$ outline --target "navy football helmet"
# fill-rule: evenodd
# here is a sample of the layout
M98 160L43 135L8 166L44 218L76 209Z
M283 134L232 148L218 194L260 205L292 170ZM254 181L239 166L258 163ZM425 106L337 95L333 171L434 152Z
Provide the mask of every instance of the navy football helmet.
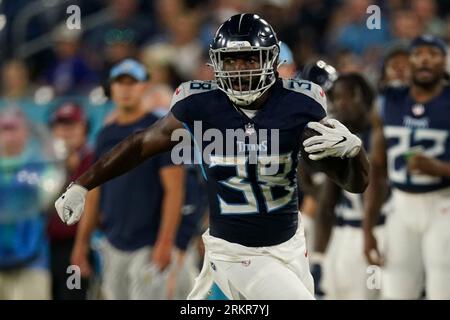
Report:
M275 83L277 75L276 72L278 57L280 49L276 35L272 27L264 20L257 15L248 13L235 15L221 25L217 31L211 44L209 52L219 89L226 93L232 102L238 105L245 106L251 104ZM225 57L231 53L256 54L259 56L259 68L246 70L234 71L225 71L223 63ZM238 83L238 89L236 89L236 83ZM244 86L241 84L248 83Z
M307 64L303 69L301 73L301 78L312 82L319 85L326 91L330 90L334 83L338 77L338 73L334 67L328 64L322 60L319 60L312 63Z

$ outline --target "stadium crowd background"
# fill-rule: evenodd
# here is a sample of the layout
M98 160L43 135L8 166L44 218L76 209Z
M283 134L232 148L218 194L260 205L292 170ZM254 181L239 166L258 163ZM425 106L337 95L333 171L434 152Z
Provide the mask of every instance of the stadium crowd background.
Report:
M450 34L450 3L444 0L384 1L352 0L333 1L269 0L240 1L234 0L211 1L181 0L152 1L124 0L98 1L3 1L1 5L3 26L0 30L0 49L2 83L1 106L17 104L34 120L46 123L53 108L64 100L74 98L82 101L92 123L91 138L95 135L110 107L101 90L111 66L127 57L138 57L150 70L152 87L160 93L154 95L158 98L166 97L180 82L192 79L209 79L213 77L212 70L205 65L209 60L207 52L210 40L218 26L231 15L241 12L256 12L272 24L280 40L286 43L292 51L291 61L299 71L307 63L321 57L342 73L355 71L363 73L375 86L380 79L384 55L388 49L398 44L406 43L422 33L430 33L448 39ZM72 4L79 5L81 14L81 29L69 30L65 24L69 16L65 9ZM365 12L371 4L377 4L381 9L381 28L369 30L366 24L369 14ZM163 101L148 100L149 108Z
M380 1L358 0L244 0L157 0L153 1L125 0L82 0L78 1L52 0L19 0L0 2L0 41L1 81L0 110L13 107L20 108L30 122L49 127L55 110L65 102L76 102L83 108L89 123L89 144L93 145L98 131L108 120L113 108L104 91L110 68L123 59L133 57L144 63L150 74L150 85L142 104L149 110L164 108L170 103L172 92L181 82L193 79L208 80L213 78L212 70L207 64L209 43L219 24L235 13L250 12L258 13L273 26L278 36L290 49L284 49L285 65L294 77L309 62L322 58L335 67L340 74L355 72L363 74L376 89L383 80L384 58L393 48L404 45L422 33L432 33L450 42L450 2L445 0L390 0ZM81 11L81 29L69 30L65 23L70 14L65 11L69 5L78 5ZM368 29L366 24L369 14L365 11L374 3L381 8L381 29Z

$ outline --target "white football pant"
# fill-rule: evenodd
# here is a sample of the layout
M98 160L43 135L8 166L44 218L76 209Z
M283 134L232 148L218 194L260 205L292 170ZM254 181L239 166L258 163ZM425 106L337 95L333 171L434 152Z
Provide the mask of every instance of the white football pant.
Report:
M203 236L206 251L202 271L196 279L195 286L187 299L206 299L208 292L214 281L229 299L267 300L284 299L288 300L301 299L314 299L314 288L313 279L310 273L304 234L303 226L299 221L300 225L295 235L287 241L278 245L266 247L247 247L210 236L208 229Z
M156 300L167 299L167 287L168 273L171 266L167 267L163 272L159 272L158 268L151 262L151 247L147 246L134 251L125 251L117 249L104 238L100 248L103 262L102 283L102 292L106 300Z
M325 294L325 299L342 300L358 300L377 299L379 296L379 292L382 275L378 268L369 268L364 253L364 239L362 228L349 226L334 226L327 249L325 253L322 269L322 276L321 287ZM383 226L379 226L375 228L374 233L378 243L378 249L383 252ZM380 277L379 279L373 279L373 277Z
M426 295L428 299L450 299L450 187L442 190L426 193L415 194L403 192L393 188L393 213L387 217L386 230L385 269L383 273L382 294L384 298L393 299L416 299L420 297L425 285Z

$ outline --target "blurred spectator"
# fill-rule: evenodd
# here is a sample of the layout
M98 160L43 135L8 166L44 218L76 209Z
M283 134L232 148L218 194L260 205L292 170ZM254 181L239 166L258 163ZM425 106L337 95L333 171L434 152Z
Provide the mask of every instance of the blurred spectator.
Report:
M186 80L192 79L199 65L201 56L203 51L200 43L198 39L198 25L197 21L198 17L193 13L185 13L178 16L176 21L171 25L169 30L170 34L170 41L176 54L172 56L172 64L183 79Z
M336 37L335 45L339 48L344 48L350 50L358 55L362 55L372 48L381 46L385 43L390 40L388 21L383 18L381 14L381 28L368 30L366 23L369 16L366 12L367 8L372 4L369 0L346 0L342 9L338 14L344 17L343 25L338 28L332 38Z
M36 86L30 79L29 70L24 61L16 59L6 61L2 66L1 75L2 85L0 99L0 109L7 108L15 106L21 109L21 111L25 113L27 119L32 119L37 123L46 124L48 115L45 107L37 103L42 94L46 95L46 93L40 90Z
M53 86L58 95L70 94L88 89L99 80L98 78L88 65L82 56L80 50L80 38L81 34L79 30L75 29L68 29L66 25L60 25L55 31L53 37L55 44L54 50L56 55L55 59L45 72L45 81L49 84Z
M270 23L276 31L279 39L286 43L292 50L295 62L299 67L303 66L305 62L316 58L319 52L325 44L323 40L324 31L326 27L325 21L327 21L329 16L333 13L334 2L328 0L322 1L313 1L309 0L303 1L275 0L265 0L261 1L253 1L256 7L254 10Z
M390 50L386 55L383 62L382 71L379 86L381 88L387 86L401 86L408 85L410 81L411 75L409 60L409 53L406 48L401 47L397 47Z
M391 31L393 38L397 41L403 41L407 42L412 40L418 36L423 33L423 25L414 11L410 10L398 10L393 13L391 23L392 27Z
M32 90L29 77L29 73L27 67L23 61L14 59L5 62L2 67L2 72L1 76L2 80L2 87L1 94L2 98L8 100L8 102L18 101L19 100L32 95Z
M173 88L177 87L182 80L175 68L172 62L176 60L175 58L176 52L174 47L167 43L156 43L145 47L141 52L140 57L148 70L152 70L152 74L150 80L151 85L168 85Z
M438 16L437 8L437 4L435 0L411 0L411 5L412 9L418 17L418 21L416 23L423 26L423 33L427 33L442 37L445 36L446 28L445 22Z
M132 58L136 56L137 52L137 44L136 39L134 33L128 30L123 31L116 28L108 29L104 34L103 43L103 53L104 53L102 62L104 63L104 73L113 65L127 58Z
M110 181L100 187L90 191L87 198L84 215L80 222L72 255L72 262L80 267L82 273L88 275L92 272L88 257L89 244L91 236L98 223L104 231L106 238L101 248L103 261L102 287L105 298L110 299L167 299L167 277L171 262L176 232L180 217L183 194L184 171L182 167L172 165L169 152L151 159L127 174ZM143 108L141 101L148 84L148 76L143 65L134 60L128 59L113 67L110 73L110 92L117 109L115 119L101 130L97 140L95 154L97 158L109 151L128 136L147 127L156 122L158 118Z
M174 75L179 75L182 81L186 81L194 78L197 69L200 63L203 51L202 44L198 38L200 15L194 11L183 11L176 14L178 15L167 20L167 30L164 30L164 37L154 38L142 51L141 55L144 62L150 69L156 71L155 78L152 82L161 83L161 82L170 83ZM173 67L175 72L171 71ZM179 85L179 82L174 85Z
M410 1L408 0L389 0L387 1L382 1L383 6L384 5L383 9L387 11L385 12L395 12L393 11L399 10L405 7L405 3Z
M337 1L331 0L313 1L315 0L306 0L302 1L291 1L291 7L288 12L297 12L297 18L296 27L285 27L283 33L279 36L291 45L295 45L305 38L313 39L312 41L308 40L314 47L318 49L320 53L324 53L325 45L325 35L332 16L339 4ZM295 42L288 42L296 32L298 35L298 39L293 39ZM300 62L305 63L305 60Z
M51 117L50 124L53 136L63 141L67 150L67 157L66 166L68 174L68 182L74 181L89 167L93 160L93 153L86 144L88 132L88 123L82 107L72 102L67 102L56 109ZM72 249L74 245L77 225L69 226L62 223L53 207L50 217L47 228L50 244L50 263L52 279L52 295L54 300L85 300L88 287L88 282L86 278L81 279L80 288L76 290L70 290L67 286L68 268L71 264L70 259Z
M448 45L450 42L450 13L448 16L447 14L446 21L447 22L446 29L447 27L446 32L446 36L444 36L444 38L447 42Z
M140 9L140 0L110 0L109 4L112 11L111 20L103 25L94 30L94 35L103 38L103 33L110 31L114 31L110 36L116 36L120 33L127 37L132 38L133 42L140 45L147 39L154 35L157 27L154 24L155 18L143 15Z
M156 41L166 40L168 36L168 32L172 25L176 24L177 19L186 9L183 0L155 0L154 3L156 13L155 15L155 19L157 22L158 33L154 36Z
M110 20L89 31L86 37L87 44L91 52L90 57L95 62L102 74L102 80L106 80L111 66L127 58L132 58L136 57L138 47L142 45L146 40L151 38L156 34L157 28L155 24L156 19L152 16L145 16L141 13L140 8L141 1L137 0L111 0L108 5L111 11Z
M363 70L363 67L361 59L355 54L349 50L344 49L344 50L339 51L336 57L336 67L337 71L341 74L347 73L360 72Z
M48 249L44 229L44 222L39 185L39 178L45 168L42 151L35 145L31 144L30 128L22 112L18 109L6 109L0 115L0 300L50 299L50 278L48 270Z
M156 86L151 86L149 90L147 90L142 99L143 108L147 110L156 114L161 117L167 114L173 95L173 91L171 87L167 85L154 85Z
M204 50L209 48L210 43L213 36L215 32L220 25L222 23L232 16L241 12L254 12L252 4L253 1L227 0L216 0L214 1L210 1L210 6L205 6L197 10L199 14L203 14L204 18L200 28L199 35L199 39L201 43Z
M252 1L256 6L252 11L260 15L267 21L270 23L274 30L276 30L279 39L288 40L290 44L296 41L297 32L302 32L302 30L294 28L295 11L290 11L290 0L264 0L260 1ZM306 8L308 5L303 4ZM292 32L293 29L296 32Z

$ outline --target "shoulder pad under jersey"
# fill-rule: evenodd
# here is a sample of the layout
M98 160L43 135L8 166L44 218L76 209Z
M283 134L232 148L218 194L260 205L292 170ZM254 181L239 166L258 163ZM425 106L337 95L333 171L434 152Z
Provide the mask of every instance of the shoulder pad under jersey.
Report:
M283 87L294 92L308 96L314 100L327 112L327 102L326 95L323 89L318 85L312 82L307 80L293 79L283 79Z
M192 95L202 93L213 90L217 89L217 83L214 81L208 81L194 80L192 81L184 82L178 86L174 92L171 103L170 107L172 108L176 103Z

